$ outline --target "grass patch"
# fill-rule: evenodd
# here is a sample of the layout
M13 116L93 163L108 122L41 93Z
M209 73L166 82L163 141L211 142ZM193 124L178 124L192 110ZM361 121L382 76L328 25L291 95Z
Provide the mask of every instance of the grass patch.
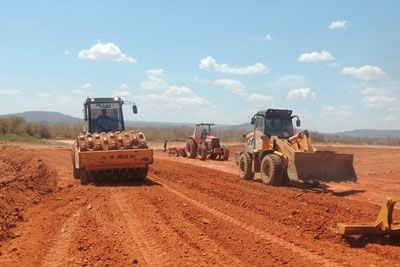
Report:
M6 134L0 134L0 143L19 143L38 144L50 144L50 140L37 138L32 136L26 135Z

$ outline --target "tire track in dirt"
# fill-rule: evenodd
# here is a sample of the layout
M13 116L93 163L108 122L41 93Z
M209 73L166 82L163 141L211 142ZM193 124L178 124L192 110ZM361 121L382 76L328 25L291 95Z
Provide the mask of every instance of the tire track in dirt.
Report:
M332 224L338 220L346 221L348 217L358 218L358 213L351 214L349 207L356 209L363 215L370 213L369 208L360 206L360 203L349 201L332 195L305 191L289 188L271 188L261 184L239 181L215 171L211 176L206 169L185 164L171 162L167 168L156 165L153 174L162 181L168 181L167 185L174 185L175 190L191 196L195 196L197 201L213 208L220 212L240 215L254 225L259 225L264 227L256 227L264 232L270 232L273 228L281 239L295 244L313 253L346 265L354 261L368 263L369 259L376 264L396 265L399 261L397 246L387 246L379 243L372 243L356 253L354 248L350 248L348 244L337 235ZM265 196L261 199L257 196L241 194L242 188L249 186L264 192ZM193 181L191 173L196 173L197 182ZM343 254L343 257L337 257L338 253ZM160 165L165 167L167 162ZM179 169L178 175L175 169Z
M124 220L128 230L133 239L137 244L141 254L145 262L149 266L172 266L172 263L168 257L167 253L165 252L159 244L158 240L151 235L148 228L146 226L137 216L126 204L123 194L118 190L113 190L111 195L114 202L115 202L119 212Z
M299 254L299 256L304 257L313 262L322 264L325 266L341 266L341 265L331 260L324 257L318 255L303 248L297 246L285 240L273 235L266 232L258 228L253 225L245 223L230 216L208 206L174 189L173 189L164 183L159 181L156 181L159 183L167 190L173 194L183 199L197 207L204 210L221 219L228 222L233 225L237 227L241 228L257 237L260 237L268 241L276 244L295 253Z
M76 231L80 216L82 215L82 209L78 210L68 218L62 226L60 231L51 245L47 253L42 261L41 266L47 267L60 266L65 266L68 261L72 258L69 253L69 248L72 243L72 235L74 231Z
M172 194L161 186L157 185L142 191L138 193L137 188L128 188L121 191L121 196L124 195L124 203L129 203L129 211L138 213L138 217L145 222L148 231L148 235L157 241L162 250L168 253L169 258L173 260L173 266L207 266L211 265L230 266L248 266L247 263L225 248L196 225L187 214L197 213L194 210L182 205L181 199Z

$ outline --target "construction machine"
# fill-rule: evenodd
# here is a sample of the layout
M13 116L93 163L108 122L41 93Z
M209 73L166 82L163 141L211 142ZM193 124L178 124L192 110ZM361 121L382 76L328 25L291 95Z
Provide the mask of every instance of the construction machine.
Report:
M338 233L342 235L379 235L400 236L400 221L396 221L393 215L396 203L400 201L400 196L392 198L388 198L382 205L379 213L375 222L370 224L350 225L348 224L338 223L337 227L338 229Z
M187 157L192 158L196 158L198 155L200 160L205 160L206 158L214 160L216 159L223 160L228 160L229 156L229 149L225 146L221 146L220 143L219 138L211 134L211 126L215 125L212 123L199 123L195 125L193 134L188 138L186 145L186 153Z
M254 115L251 120L251 124L254 125L254 130L244 136L246 143L244 151L235 153L235 161L239 168L239 173L241 178L249 180L254 178L254 174L260 172L262 181L267 184L276 185L281 185L289 181L294 181L310 183L322 181L329 182L356 181L357 179L353 165L353 154L341 154L330 151L319 151L312 145L309 132L305 130L295 133L292 120L296 117L296 126L300 128L300 120L298 116L292 116L292 110L280 109L268 109L259 112Z
M119 97L112 98L87 98L83 105L84 117L85 125L82 133L79 134L72 148L72 169L74 178L79 178L82 184L88 184L93 177L97 180L110 177L115 178L130 178L138 180L142 180L146 178L149 166L153 161L153 150L148 147L144 133L137 131L129 131L125 129L123 110L122 108L124 104L132 104L133 113L137 114L137 106L133 103L125 102Z

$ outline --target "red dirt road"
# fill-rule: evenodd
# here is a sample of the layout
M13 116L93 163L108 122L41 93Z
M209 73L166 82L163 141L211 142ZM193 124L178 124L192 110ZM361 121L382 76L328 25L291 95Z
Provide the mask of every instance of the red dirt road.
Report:
M114 182L81 186L78 180L73 179L70 170L70 153L68 149L51 147L32 147L28 149L4 145L0 150L0 205L1 209L0 266L210 266L281 266L400 266L400 241L383 238L344 239L336 234L336 222L373 222L378 211L377 203L390 196L400 194L400 149L358 148L335 148L340 151L354 152L356 171L360 182L333 185L327 190L314 190L286 187L271 187L255 181L243 181L239 179L233 157L227 162L202 161L170 157L158 150L146 183Z

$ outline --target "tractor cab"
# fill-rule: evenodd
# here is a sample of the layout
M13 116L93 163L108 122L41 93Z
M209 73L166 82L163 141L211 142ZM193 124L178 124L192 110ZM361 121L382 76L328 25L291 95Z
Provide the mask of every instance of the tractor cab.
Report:
M192 137L195 139L197 143L201 144L205 144L206 146L210 145L214 148L215 147L219 147L219 138L216 137L212 135L211 130L211 126L215 126L214 125L213 123L199 123L195 125L194 132Z
M269 110L260 111L256 114L255 114L251 120L251 124L255 125L255 130L260 130L263 134L271 136L277 136L278 138L282 138L286 139L294 135L294 129L292 121L293 118L297 118L296 122L296 126L299 127L300 125L300 121L297 115L292 116L292 110L272 109L267 109Z
M124 101L119 97L112 98L87 98L84 104L84 119L86 123L86 131L90 133L101 132L111 132L124 131L125 129L122 107ZM133 113L136 114L137 112L137 108L135 104L133 106Z

